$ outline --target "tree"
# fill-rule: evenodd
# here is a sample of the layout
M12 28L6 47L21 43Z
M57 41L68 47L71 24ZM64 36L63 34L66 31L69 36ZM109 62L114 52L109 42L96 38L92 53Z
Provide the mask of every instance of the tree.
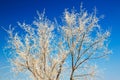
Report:
M74 10L69 11L65 9L62 25L58 25L60 24L56 22L58 21L51 21L45 17L44 12L41 14L38 13L39 18L33 21L33 24L31 25L24 23L18 23L18 24L23 30L22 34L16 32L15 33L13 27L12 29L6 31L9 33L9 46L11 53L12 57L10 57L10 60L14 70L19 73L28 72L26 73L30 75L28 77L32 78L34 80L81 80L89 80L94 78L96 74L96 67L92 64L93 62L91 61L96 61L96 59L102 58L110 53L110 51L108 48L108 37L110 36L110 32L108 31L104 32L102 31L100 26L98 23L99 19L96 15L96 11L92 12L94 13L89 13L85 10L81 6L79 14Z

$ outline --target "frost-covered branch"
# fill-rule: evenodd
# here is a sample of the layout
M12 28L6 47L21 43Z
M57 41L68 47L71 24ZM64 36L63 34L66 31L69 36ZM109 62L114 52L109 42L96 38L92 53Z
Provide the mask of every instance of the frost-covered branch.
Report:
M5 30L8 32L9 36L9 46L12 56L13 57L10 57L11 62L14 66L13 67L16 72L21 73L26 72L30 75L28 76L34 80L78 80L76 79L88 80L95 76L95 72L96 70L91 63L92 61L103 57L109 54L111 52L108 48L108 39L110 35L109 31L104 32L102 31L100 26L98 23L99 19L96 15L96 12L90 13L89 13L84 9L81 8L80 12L78 13L74 10L71 11L65 10L63 20L63 25L58 25L53 21L51 21L46 17L44 12L41 14L37 13L39 18L33 21L33 24L29 25L30 24L22 23L18 22L18 24L22 30L24 32L22 33L16 33L14 29L10 28L10 30Z

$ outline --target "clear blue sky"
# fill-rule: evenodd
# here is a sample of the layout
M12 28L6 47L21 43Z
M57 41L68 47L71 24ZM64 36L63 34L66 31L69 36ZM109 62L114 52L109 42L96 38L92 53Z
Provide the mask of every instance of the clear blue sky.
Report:
M103 29L111 29L111 36L110 38L111 42L109 47L112 49L113 53L113 54L109 56L109 60L105 61L100 63L101 69L105 69L104 74L105 79L103 80L120 80L120 1L118 0L0 0L0 26L2 26L6 28L8 28L8 24L9 25L17 26L17 21L23 22L24 21L28 23L32 23L32 22L37 15L36 13L37 9L40 13L41 12L45 9L46 11L46 15L49 19L53 20L53 18L55 18L60 19L65 8L69 8L69 9L73 8L74 5L75 9L79 11L80 3L82 2L84 6L87 10L91 12L95 6L97 9L98 15L104 15L105 17L104 19L100 20L100 25L101 25ZM3 50L2 50L6 44L7 35L5 31L3 31L0 27L0 77L5 75L4 74L8 75L7 74L6 71L7 68L2 70L1 68L8 65L6 64L8 64L5 58Z

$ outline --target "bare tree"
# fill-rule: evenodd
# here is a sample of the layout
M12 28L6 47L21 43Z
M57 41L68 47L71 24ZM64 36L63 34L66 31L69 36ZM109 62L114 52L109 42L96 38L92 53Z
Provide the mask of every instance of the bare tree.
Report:
M64 24L60 25L55 21L53 22L49 20L44 16L44 12L41 14L38 13L39 18L35 20L34 20L32 25L29 25L25 23L18 23L18 25L22 28L24 32L21 34L20 32L19 34L14 32L13 27L12 29L7 31L9 34L10 39L9 40L11 51L11 53L12 57L10 57L11 63L13 67L16 72L21 73L23 72L30 75L28 77L32 78L34 80L81 80L89 80L94 78L96 74L96 67L92 64L93 62L91 61L96 61L96 59L102 58L110 53L110 51L108 48L108 37L110 36L110 32L108 31L104 32L102 31L100 26L98 23L99 19L96 15L96 10L92 13L88 13L86 10L81 8L79 13L75 12L75 10L70 10L72 11L65 10L64 15L63 23Z

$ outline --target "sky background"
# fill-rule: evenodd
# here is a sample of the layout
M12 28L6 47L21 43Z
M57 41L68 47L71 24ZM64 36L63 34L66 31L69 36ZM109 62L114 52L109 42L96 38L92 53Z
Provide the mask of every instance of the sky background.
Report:
M17 26L17 22L19 21L20 22L32 23L32 22L37 16L36 10L37 11L42 12L45 8L46 14L45 14L50 20L54 20L52 19L57 18L57 20L60 20L65 8L72 9L73 7L73 5L78 12L80 8L80 4L82 1L84 8L89 11L87 12L92 12L94 7L98 8L97 9L97 15L103 15L105 16L103 20L102 18L100 21L101 28L105 30L108 29L112 30L111 31L111 35L110 40L111 42L109 46L112 51L113 51L112 55L109 55L109 59L100 62L99 65L100 69L104 70L104 79L100 79L103 80L120 80L120 0L0 0L0 80L5 80L5 77L4 79L1 77L6 76L7 78L10 74L9 73L9 69L7 66L9 65L8 61L7 61L3 50L6 45L7 35L5 31L1 28L1 26L7 29L10 24L13 26Z

